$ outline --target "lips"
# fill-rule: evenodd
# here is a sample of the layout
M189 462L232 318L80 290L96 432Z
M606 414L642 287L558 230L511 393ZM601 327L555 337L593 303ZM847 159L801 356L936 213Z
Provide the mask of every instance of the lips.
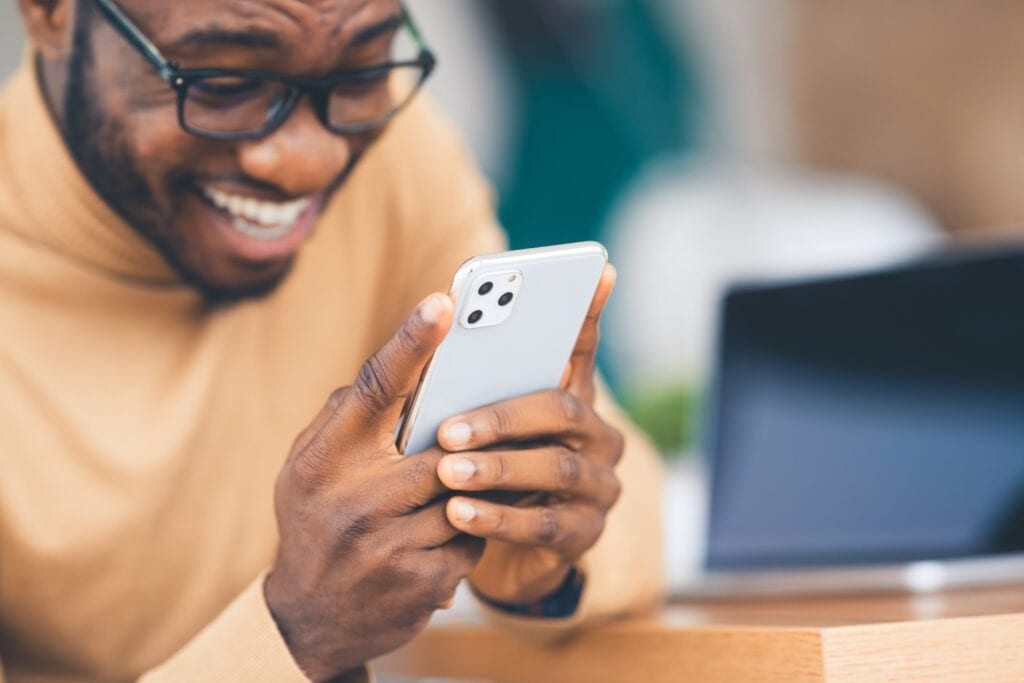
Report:
M287 259L295 254L311 232L322 201L322 192L286 202L272 202L226 192L210 187L200 187L196 195L200 198L217 230L223 238L231 252L239 259L252 262L266 262Z

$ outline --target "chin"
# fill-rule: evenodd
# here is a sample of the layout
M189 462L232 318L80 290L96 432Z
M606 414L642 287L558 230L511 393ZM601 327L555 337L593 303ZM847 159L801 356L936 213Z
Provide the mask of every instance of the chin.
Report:
M291 272L293 260L289 260L272 273L256 275L243 278L236 278L228 280L204 277L200 275L189 278L191 282L202 294L205 300L212 305L223 306L247 300L261 299L271 295L278 289Z

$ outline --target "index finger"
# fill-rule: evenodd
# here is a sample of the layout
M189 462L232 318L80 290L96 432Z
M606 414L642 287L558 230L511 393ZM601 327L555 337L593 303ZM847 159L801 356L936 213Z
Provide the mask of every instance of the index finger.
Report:
M379 436L382 448L390 449L394 448L394 432L404 403L416 386L423 368L445 336L452 321L453 301L446 295L438 293L429 296L410 314L391 338L361 366L351 390L339 410L339 419L328 427L354 430Z
M594 397L593 379L596 351L599 340L599 319L616 281L617 271L611 264L607 264L602 274L576 343L570 358L569 365L562 386L588 404L592 404Z

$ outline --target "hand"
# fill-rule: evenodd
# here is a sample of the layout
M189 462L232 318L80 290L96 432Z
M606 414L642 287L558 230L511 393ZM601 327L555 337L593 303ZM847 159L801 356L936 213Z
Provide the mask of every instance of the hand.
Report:
M543 392L495 404L448 420L439 429L439 443L452 454L441 459L438 469L440 480L451 490L466 492L537 492L512 504L475 495L451 497L446 512L453 527L487 540L484 555L469 579L475 590L490 600L509 603L531 603L555 591L582 554L596 542L603 530L606 514L618 498L621 486L613 470L623 451L623 437L594 411L594 359L598 341L598 320L615 281L615 270L609 266L604 272L572 356L561 389Z
M314 680L329 680L405 643L423 628L432 612L450 602L459 581L468 574L479 559L484 542L462 534L447 521L444 501L437 498L446 492L435 473L443 453L437 449L406 457L398 454L394 444L395 429L403 403L416 384L423 367L451 325L453 304L447 296L436 294L426 299L385 346L363 365L353 386L335 391L317 417L298 437L276 483L275 504L281 547L264 588L268 606L297 664Z

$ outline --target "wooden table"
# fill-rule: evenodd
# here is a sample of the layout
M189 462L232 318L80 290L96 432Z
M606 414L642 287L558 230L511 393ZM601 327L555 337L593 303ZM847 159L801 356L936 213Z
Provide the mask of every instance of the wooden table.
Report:
M921 595L880 595L837 598L765 599L736 601L672 602L655 615L622 621L593 629L562 645L545 648L524 644L477 618L433 626L407 646L376 664L380 670L411 676L486 680L510 683L628 682L668 683L1024 683L1024 584L1015 586Z

